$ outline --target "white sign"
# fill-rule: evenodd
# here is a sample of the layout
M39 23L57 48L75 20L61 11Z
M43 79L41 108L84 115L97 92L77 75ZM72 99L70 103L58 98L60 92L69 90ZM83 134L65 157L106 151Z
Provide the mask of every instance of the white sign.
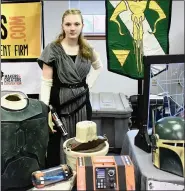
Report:
M9 90L14 91L20 91L26 94L39 94L40 92L41 77L42 71L39 66L36 62L13 62L9 63L1 63L1 91L5 91Z

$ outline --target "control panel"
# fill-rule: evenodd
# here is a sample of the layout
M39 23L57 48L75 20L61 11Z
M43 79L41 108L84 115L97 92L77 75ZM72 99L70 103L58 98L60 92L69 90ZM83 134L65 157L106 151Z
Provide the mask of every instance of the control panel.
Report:
M116 169L113 167L108 167L104 168L96 168L95 171L96 185L96 189L103 189L107 190L107 189L111 190L115 190L117 186L116 185Z

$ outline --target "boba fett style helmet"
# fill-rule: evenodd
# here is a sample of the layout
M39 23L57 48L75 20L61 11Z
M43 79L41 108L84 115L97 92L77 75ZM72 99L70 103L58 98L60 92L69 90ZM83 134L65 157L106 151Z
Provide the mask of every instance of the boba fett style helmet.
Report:
M184 135L185 123L184 119L180 117L166 117L161 119L156 123L153 134L151 138L152 142L152 158L154 166L155 166L160 169L180 176L185 177L184 162L184 149L185 143L184 139L185 139Z

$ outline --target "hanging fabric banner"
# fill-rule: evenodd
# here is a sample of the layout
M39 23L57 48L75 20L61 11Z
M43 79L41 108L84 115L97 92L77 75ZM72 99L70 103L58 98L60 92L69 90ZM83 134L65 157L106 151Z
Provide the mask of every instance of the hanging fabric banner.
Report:
M5 3L1 4L1 59L5 60L9 60L24 59L24 61L27 59L36 59L40 56L41 52L41 34L42 28L41 24L42 12L42 6L41 2L37 2L13 3L14 2L9 3Z
M144 75L143 56L156 55L161 55L168 54L169 50L169 32L171 17L171 10L172 0L117 0L119 1L111 0L106 0L106 38L107 50L108 70L112 72L116 73L135 79L142 79ZM152 69L153 74L156 75L166 69L166 66L160 66L154 65Z

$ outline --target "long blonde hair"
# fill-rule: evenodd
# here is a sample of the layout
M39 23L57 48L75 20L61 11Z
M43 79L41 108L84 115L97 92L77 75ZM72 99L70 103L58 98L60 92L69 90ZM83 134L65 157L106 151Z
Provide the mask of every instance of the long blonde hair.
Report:
M78 41L79 47L79 54L83 57L87 59L93 60L92 59L93 50L92 49L84 38L82 34L80 33ZM73 14L73 15L77 14L75 15L80 15L82 22L83 25L83 18L81 13L80 10L74 9L69 9L68 11L67 9L63 15L62 19L62 23L64 22L64 18L68 15ZM61 42L65 37L65 33L66 32L62 31L57 38L55 42L59 44L61 43Z

